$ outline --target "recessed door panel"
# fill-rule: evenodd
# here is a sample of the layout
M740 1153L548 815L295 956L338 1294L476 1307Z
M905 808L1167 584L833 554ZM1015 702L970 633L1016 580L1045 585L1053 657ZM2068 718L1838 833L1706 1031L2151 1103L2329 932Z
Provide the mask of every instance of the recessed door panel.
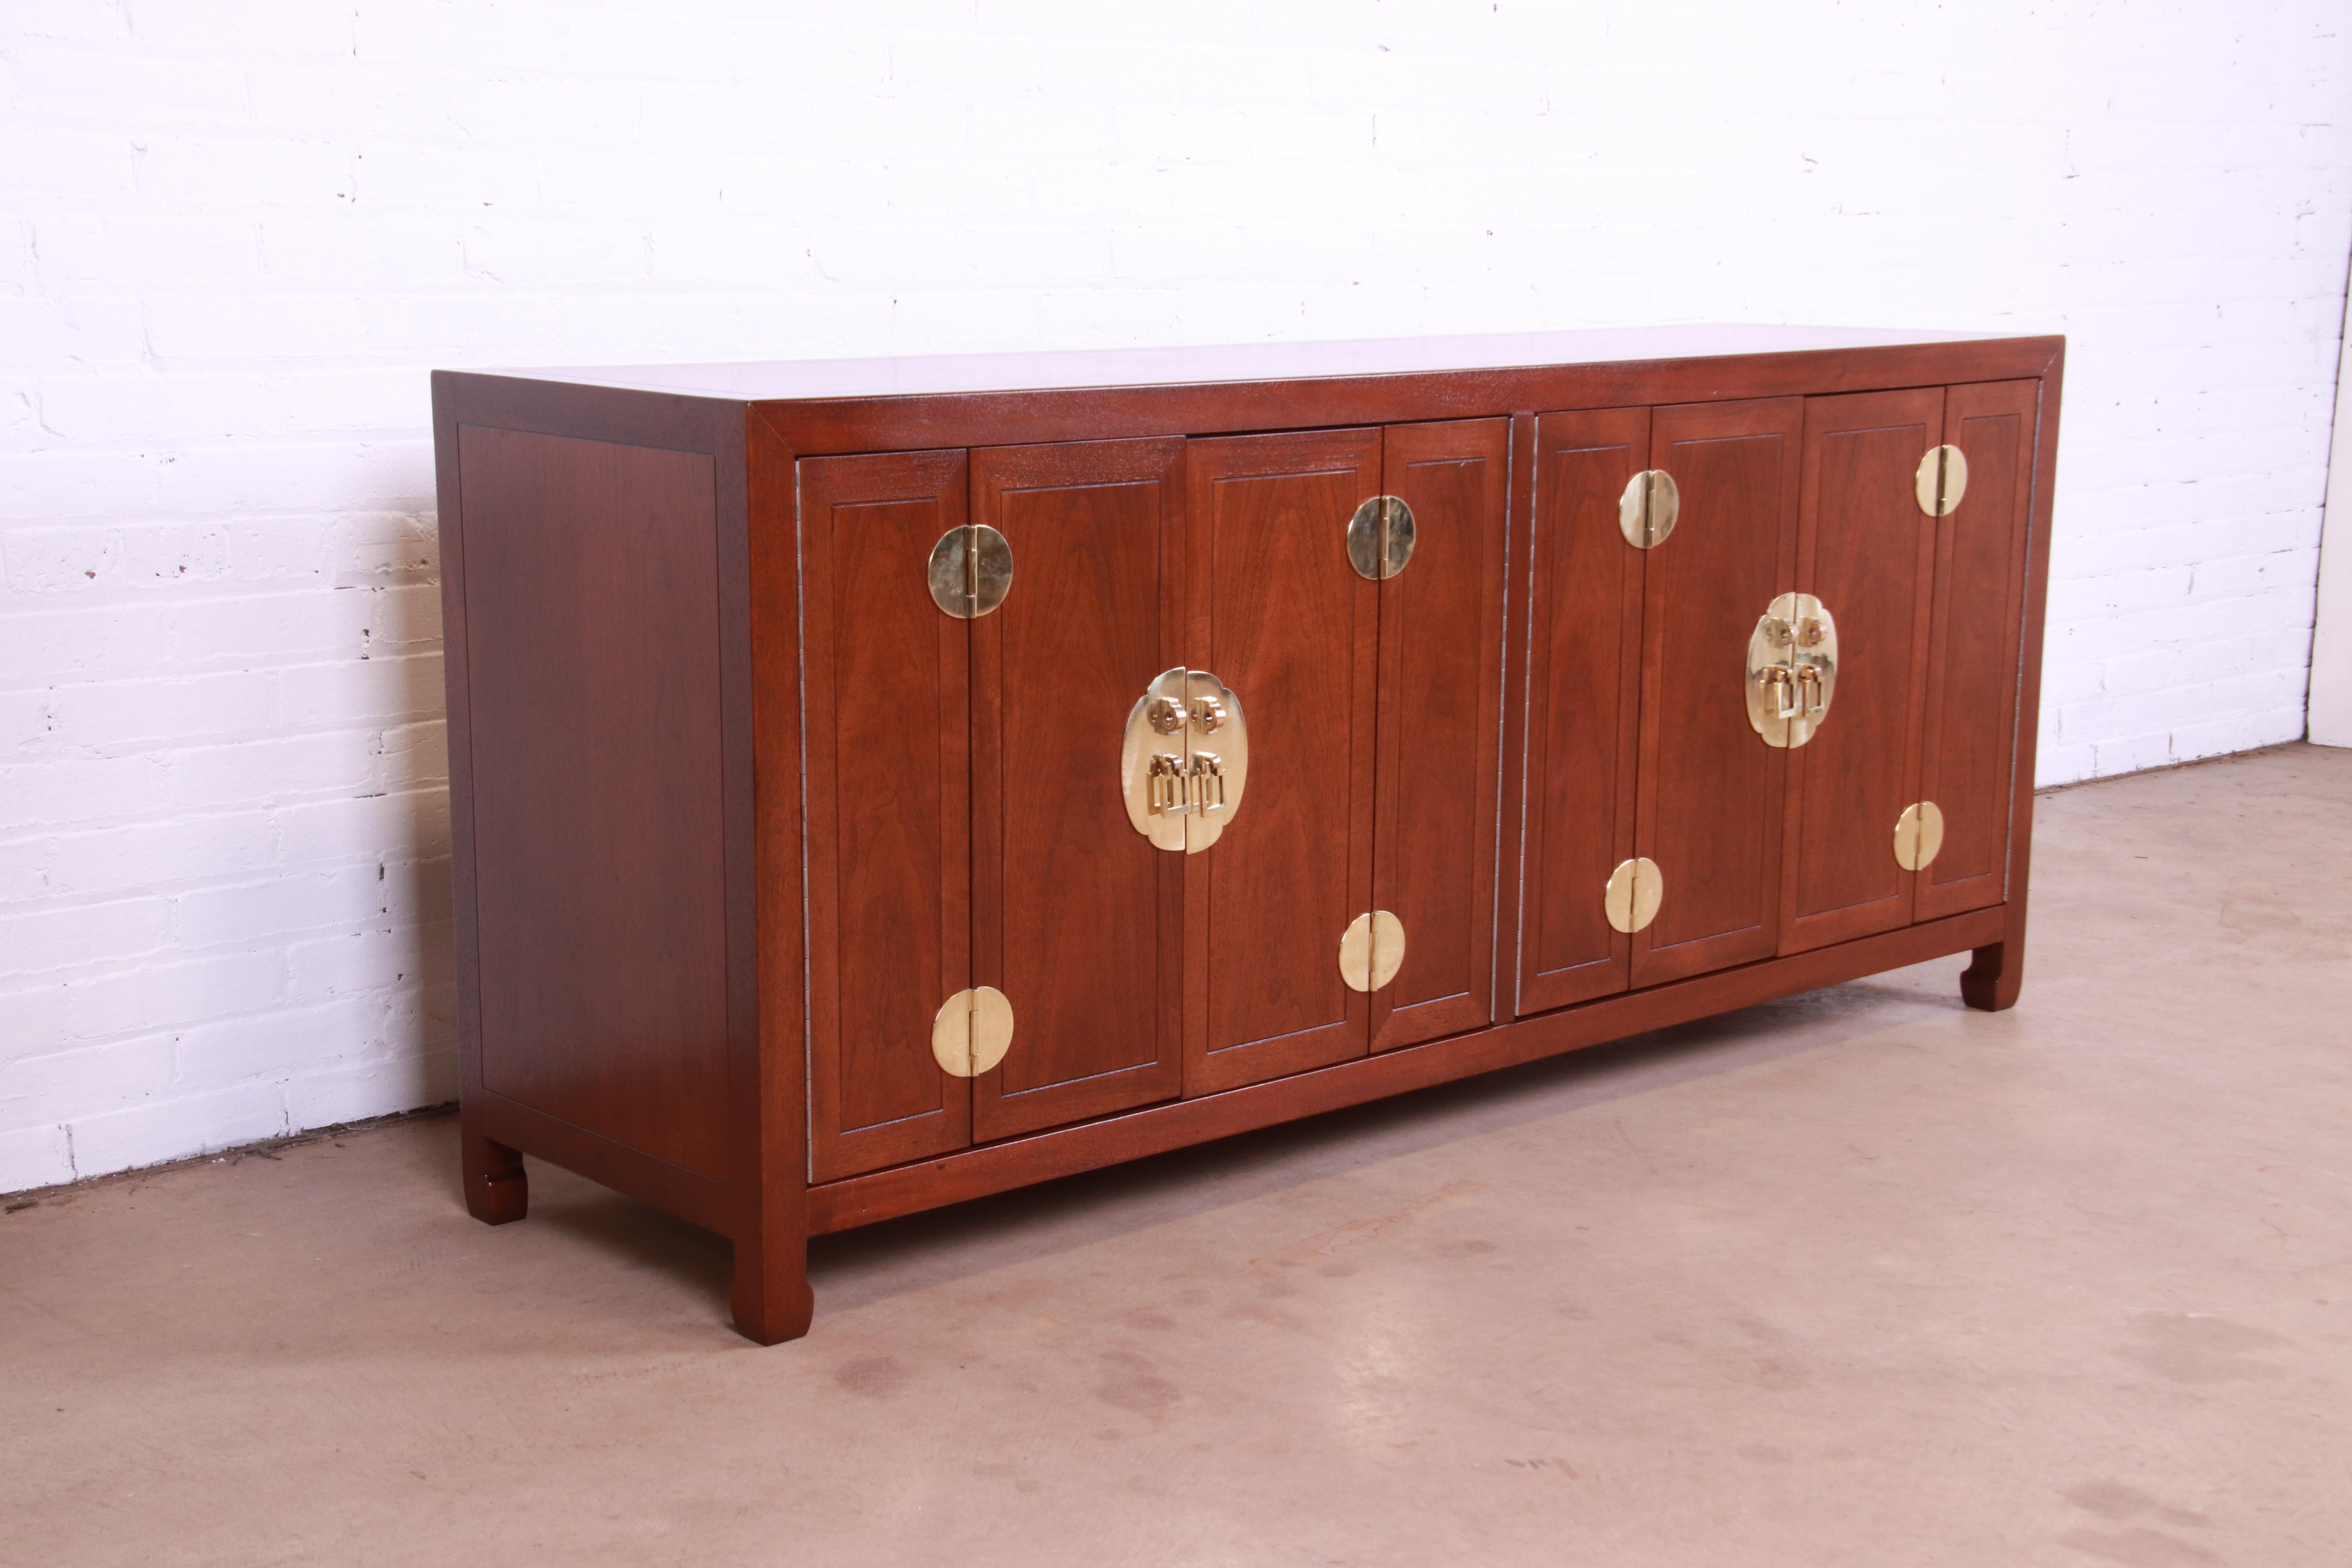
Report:
M1643 986L1767 957L1777 948L1786 752L1767 744L1749 724L1743 676L1746 646L1773 597L1794 589L1802 404L1798 398L1659 408L1653 415L1650 464L1673 477L1680 505L1673 531L1644 552L1643 677L1637 854L1655 863L1663 889L1656 914L1633 939L1633 983Z
M970 1084L942 1072L929 1045L935 1013L949 997L970 985L969 622L942 614L929 593L926 565L941 533L966 523L966 461L961 450L803 460L799 465L807 680L812 1161L820 1182L958 1148L971 1142Z
M1937 804L1945 829L1939 853L1918 875L1916 914L1923 921L2002 902L2010 847L2011 773L2016 757L2021 617L2039 382L2021 381L1955 386L1948 391L1944 439L1960 449L1968 465L1968 482L1957 507L1939 521L1936 548L1937 562L1922 796Z
M1524 873L1517 1013L1524 1016L1621 991L1629 984L1632 938L1611 926L1603 893L1614 868L1633 856L1644 552L1626 539L1620 521L1626 488L1648 464L1651 415L1646 408L1549 414L1537 422L1528 736Z
M972 521L997 529L1010 547L1013 582L998 609L973 621L973 896L977 983L1001 989L1014 1013L1014 1036L1001 1065L973 1079L974 1136L985 1141L1175 1097L1180 1090L1182 856L1158 849L1131 827L1118 784L1119 742L1134 701L1161 671L1182 662L1182 441L1171 438L983 449L971 454Z
M1483 1026L1493 1021L1496 849L1499 769L1502 592L1509 441L1509 422L1496 419L1388 427L1382 434L1383 490L1408 504L1415 542L1405 567L1379 584L1378 628L1380 666L1373 906L1395 915L1403 934L1403 956L1392 982L1371 992L1372 1049L1385 1049Z
M1916 478L1921 462L1941 441L1944 394L1933 388L1807 399L1797 583L1833 616L1837 636L1834 700L1806 744L1790 750L1780 948L1790 953L1896 927L1911 921L1914 876L1896 859L1895 826L1904 810L1917 800L1936 520L1920 505Z
M1371 908L1372 773L1378 586L1350 565L1345 531L1359 503L1380 493L1380 431L1364 429L1197 440L1188 444L1187 491L1192 667L1216 674L1245 712L1250 756L1246 799L1213 847L1186 858L1187 1095L1251 1083L1367 1053L1370 999L1343 982L1338 952L1349 922Z

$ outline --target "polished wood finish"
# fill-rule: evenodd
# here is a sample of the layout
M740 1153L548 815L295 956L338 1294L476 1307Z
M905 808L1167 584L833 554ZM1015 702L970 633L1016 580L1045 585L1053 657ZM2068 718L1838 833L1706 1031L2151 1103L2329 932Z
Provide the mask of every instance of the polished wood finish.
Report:
M464 571L468 605L475 918L478 921L478 1060L481 1089L610 1137L701 1176L724 1176L727 1058L720 703L713 460L700 455L469 426L458 433L458 468L467 508Z
M1156 849L1129 825L1118 780L1118 742L1133 704L1159 673L1183 662L1184 442L1161 439L979 450L971 455L972 519L1003 532L1013 552L1013 585L1000 608L971 623L973 640L973 877L978 982L1003 990L1015 1009L1015 1039L1001 1065L972 1081L974 1137L996 1139L1174 1097L1181 1090L1181 961L1184 858Z
M967 1145L972 1134L969 1084L940 1073L929 1044L935 1014L950 996L975 984L971 915L970 623L940 613L928 589L927 562L940 535L967 522L967 458L961 450L804 460L800 463L809 763L808 918L813 984L809 1001L814 1171L820 1181Z
M731 1310L738 1330L759 1343L772 1344L806 1333L814 1308L806 1270L810 1172L803 790L790 785L804 777L798 462L768 422L730 406L717 437L746 453L740 493L721 479L721 515L740 524L722 529L721 584L740 584L740 595L722 589L722 631L730 661L743 664L742 700L729 704L730 746L750 751L751 758L730 774L730 810L751 816L749 853L730 857L731 868L751 870L751 886L730 891L730 947L751 949L748 1026L736 1029L730 1071L730 1171L724 1230L734 1241ZM731 607L740 603L740 631Z
M1392 426L1383 436L1382 491L1404 499L1415 519L1416 546L1405 571L1379 584L1377 735L1372 907L1396 914L1407 936L1403 963L1393 982L1370 994L1371 1048L1381 1051L1486 1026L1495 1021L1496 880L1503 659L1502 621L1510 428L1507 420Z
M1936 522L1916 502L1916 476L1921 457L1941 442L1944 393L1933 388L1807 399L1797 588L1820 599L1838 626L1841 649L1833 702L1811 741L1789 752L1780 952L1792 952L1910 923L1915 878L1895 858L1895 826L1903 811L1919 799L1921 720L1925 704Z
M1629 480L1648 467L1651 414L1646 408L1545 415L1535 426L1533 585L1528 599L1532 652L1528 678L1523 920L1516 1010L1522 1016L1619 992L1630 984L1633 938L1611 927L1602 892L1615 867L1634 855L1636 760L1639 741L1644 553L1623 538L1619 506Z
M1244 706L1251 754L1244 803L1212 849L1188 857L1185 982L1189 1035L1184 1092L1202 1095L1362 1055L1370 1048L1370 998L1344 984L1337 961L1341 936L1351 920L1371 908L1373 767L1378 586L1354 573L1345 549L1345 530L1359 502L1378 493L1382 477L1379 430L1342 430L1191 441L1187 483L1193 570L1192 667L1213 671Z
M526 1212L525 1151L730 1237L736 1326L762 1343L807 1331L806 1237L1496 1068L1966 949L1970 1006L2010 1006L2022 980L2035 737L2063 346L2059 341L1696 327L1523 338L802 366L435 375L448 680L465 1203L492 1224ZM1894 463L1802 436L1883 427L1827 399L1947 388L1942 436L1969 450L1970 496L1934 529L1928 599L1913 601L1917 792L1946 808L1946 849L1910 890L1914 922L1777 955L1880 893L1838 904L1841 813L1828 749L1791 768L1748 729L1737 680L1748 630L1774 593L1846 571L1843 657L1880 658L1895 553L1829 479ZM1116 799L1117 733L1091 740L1124 684L1180 663L1223 674L1247 704L1255 751L1247 805L1206 854L1145 853ZM981 515L1017 542L1013 596L992 616L960 622L930 604L922 568L939 531ZM1014 1053L981 1080L948 1079L929 1058L929 1018L949 992L984 979L1018 992ZM1348 569L1342 531L1356 502L1384 489L1410 495L1423 530L1416 564L1381 586ZM1399 906L1424 938L1386 994L1340 994L1338 937L1357 912ZM1631 851L1666 864L1666 904L1640 942L1603 933L1596 879ZM1615 493L1641 465L1675 472L1685 503L1675 536L1645 553L1615 535ZM1848 684L1815 750L1839 732L1900 726Z
M2034 470L2031 458L2037 383L2011 382L1954 387L1946 411L1947 437L1966 454L1970 478L1958 507L1941 521L1936 535L1936 592L1922 797L1936 801L1944 815L1945 838L1937 858L1916 876L1917 913L1927 919L1999 903L2005 895L2011 773L2017 742L2021 622Z
M1668 538L1644 552L1644 647L1636 852L1659 866L1664 898L1654 921L1633 937L1633 982L1644 986L1771 955L1778 942L1786 752L1760 742L1748 719L1740 684L1748 634L1776 595L1794 589L1801 471L1801 401L1775 400L1659 408L1653 416L1650 465L1673 474L1680 489L1679 521Z

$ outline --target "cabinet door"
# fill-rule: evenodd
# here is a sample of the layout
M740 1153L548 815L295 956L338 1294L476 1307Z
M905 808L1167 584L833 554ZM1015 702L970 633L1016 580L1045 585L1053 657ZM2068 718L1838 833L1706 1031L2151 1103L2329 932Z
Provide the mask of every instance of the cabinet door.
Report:
M1238 699L1248 728L1249 761L1244 799L1213 847L1186 858L1186 1094L1198 1095L1367 1054L1370 1000L1342 981L1338 952L1348 923L1370 907L1377 587L1350 566L1344 532L1356 506L1381 489L1380 431L1360 429L1196 440L1187 447L1192 667L1213 672Z
M1632 939L1611 927L1603 890L1615 867L1634 854L1635 760L1638 737L1643 554L1622 535L1618 509L1627 483L1648 464L1651 416L1646 408L1545 415L1537 422L1525 828L1517 1014L1524 1016L1621 991L1630 983Z
M1895 826L1917 798L1936 523L1917 500L1916 478L1922 458L1940 443L1944 394L1932 388L1807 399L1797 585L1819 599L1837 626L1838 651L1833 700L1810 742L1790 752L1780 952L1794 952L1909 923L1915 877L1895 858Z
M930 1050L932 1018L948 997L971 984L969 887L968 623L942 614L929 595L926 563L940 535L966 522L966 459L961 450L802 460L799 466L807 709L812 1162L818 1181L943 1152L971 1142L971 1099L966 1080L943 1074Z
M977 450L971 455L972 521L1003 532L1013 552L1013 585L999 608L973 622L973 891L977 983L1001 989L1014 1010L1014 1037L1001 1064L972 1080L974 1136L989 1140L1175 1097L1180 1090L1182 856L1158 850L1130 826L1118 782L1119 744L1132 705L1160 672L1182 662L1182 440L1166 438Z
M1958 504L1937 527L1937 572L1922 797L1937 803L1945 826L1941 850L1917 876L1916 914L1924 920L1986 907L2004 900L2011 828L2011 773L2016 753L2021 632L2039 382L2023 381L1952 387L1947 396L1944 439L1962 450L1969 476Z
M1382 435L1383 490L1406 501L1415 521L1416 542L1406 569L1379 585L1379 660L1373 907L1396 915L1407 939L1402 964L1391 982L1371 993L1371 1048L1381 1050L1484 1026L1494 1021L1495 889L1500 754L1501 622L1509 447L1509 421L1496 419L1388 427Z
M1771 956L1777 947L1786 752L1765 743L1748 723L1743 679L1748 638L1776 595L1794 590L1802 400L1791 398L1658 408L1653 415L1651 464L1671 475L1679 488L1678 523L1644 558L1644 649L1637 852L1658 866L1664 894L1656 916L1633 941L1633 983L1643 986Z

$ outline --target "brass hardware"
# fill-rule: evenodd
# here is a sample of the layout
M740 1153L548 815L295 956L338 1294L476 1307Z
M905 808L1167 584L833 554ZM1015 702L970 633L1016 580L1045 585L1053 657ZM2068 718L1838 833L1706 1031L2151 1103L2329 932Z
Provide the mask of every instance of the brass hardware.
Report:
M1402 922L1389 910L1377 910L1358 916L1343 932L1339 959L1342 979L1350 988L1360 992L1375 991L1390 984L1400 971L1405 955L1406 939Z
M1906 808L1898 819L1894 834L1895 854L1899 865L1907 871L1922 870L1933 862L1941 849L1945 830L1943 815L1935 802L1922 801Z
M928 578L931 597L943 613L968 620L987 615L1002 604L1011 585L1014 570L1010 544L1000 531L986 524L972 524L946 531L935 545L929 561Z
M1946 516L1957 509L1964 496L1968 481L1968 464L1960 447L1948 444L1930 449L1921 459L1915 477L1915 493L1921 510L1930 516Z
M1629 543L1644 550L1656 547L1671 534L1679 518L1679 493L1677 482L1663 469L1646 469L1633 475L1620 498L1620 529Z
M935 1016L931 1037L932 1053L940 1068L951 1076L968 1079L994 1068L1007 1054L1015 1025L1011 1004L1002 992L990 985L959 991L943 1004Z
M1824 721L1834 697L1838 655L1837 633L1833 616L1813 595L1786 593L1775 598L1752 632L1748 654L1746 700L1751 727L1770 745L1786 748L1805 745Z
M1624 860L1616 867L1604 889L1604 909L1611 926L1619 932L1631 933L1643 930L1654 920L1663 900L1663 878L1655 863L1645 857Z
M1401 498L1384 495L1367 500L1357 508L1347 527L1346 544L1351 565L1363 577L1376 581L1398 575L1409 563L1416 543L1416 524L1410 506Z
M1246 720L1238 699L1211 673L1179 668L1159 675L1131 710L1122 748L1120 773L1122 794L1131 826L1160 849L1197 853L1214 843L1240 803L1246 782L1248 750ZM1214 752L1202 744L1212 732L1218 736Z

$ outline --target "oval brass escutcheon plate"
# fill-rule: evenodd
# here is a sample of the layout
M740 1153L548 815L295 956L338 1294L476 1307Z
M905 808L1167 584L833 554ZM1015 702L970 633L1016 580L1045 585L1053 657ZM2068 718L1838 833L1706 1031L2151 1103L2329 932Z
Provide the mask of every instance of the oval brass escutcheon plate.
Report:
M966 619L985 616L1002 605L1012 584L1014 565L1009 542L995 528L982 523L950 529L937 541L929 561L928 584L936 605L948 615Z
M1664 542L1675 528L1679 512L1679 489L1672 475L1662 469L1647 469L1633 475L1621 496L1620 510L1621 532L1636 549L1652 549Z
M1246 788L1249 770L1248 726L1240 699L1211 672L1177 667L1160 673L1131 708L1122 739L1119 787L1131 826L1159 849L1199 853L1213 846L1238 809Z
M1921 459L1915 477L1915 491L1919 508L1929 516L1947 516L1961 503L1968 484L1968 464L1960 447L1947 444L1930 449Z
M1945 832L1944 818L1939 807L1933 801L1924 801L1906 807L1898 818L1894 836L1895 855L1898 862L1906 871L1919 871L1932 863L1939 853Z
M1384 495L1367 500L1357 508L1348 525L1346 542L1350 563L1360 576L1375 581L1395 576L1409 563L1416 544L1416 524L1411 507L1401 498Z
M1750 725L1768 744L1780 748L1800 747L1808 742L1824 721L1835 694L1839 656L1838 632L1833 616L1811 594L1784 594L1774 598L1752 632L1747 658L1745 700Z
M968 1079L994 1068L1007 1054L1014 1028L1013 1014L1008 997L992 986L982 986L958 992L944 1003L935 1016L931 1039L932 1052L940 1069L951 1076Z
M1663 879L1655 863L1645 857L1622 861L1612 873L1604 889L1604 908L1611 926L1618 931L1630 934L1644 929L1654 920L1663 901Z
M1356 917L1343 934L1339 951L1339 967L1344 981L1353 991L1367 992L1377 990L1390 984L1400 971L1405 955L1406 937L1401 921L1388 910L1377 910Z

